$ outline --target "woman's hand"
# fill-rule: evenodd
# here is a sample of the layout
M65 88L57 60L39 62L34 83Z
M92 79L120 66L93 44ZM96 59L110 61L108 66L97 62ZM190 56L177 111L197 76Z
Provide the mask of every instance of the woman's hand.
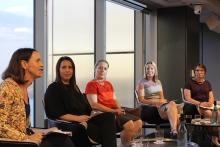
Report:
M81 116L77 116L77 120L75 121L82 122L87 122L90 118L90 116L86 115L79 115Z
M214 105L212 103L208 102L202 102L201 101L200 106L208 107L212 107Z
M42 138L43 138L43 134L41 132L37 132L31 135L27 135L26 138L26 139L34 141L41 142Z
M154 105L158 108L162 105L168 101L165 99L159 99L159 100L155 102L156 104Z
M125 110L120 108L116 109L115 108L115 112L117 115L121 115L125 114Z

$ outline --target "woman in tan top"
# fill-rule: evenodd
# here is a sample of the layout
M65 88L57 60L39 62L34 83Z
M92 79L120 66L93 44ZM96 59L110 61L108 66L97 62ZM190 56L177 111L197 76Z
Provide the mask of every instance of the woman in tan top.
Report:
M167 101L164 97L163 91L161 83L158 78L158 74L156 64L152 61L145 63L145 67L144 69L145 71L144 78L138 82L137 88L138 98L141 103L149 105L149 106L142 105L142 112L141 114L142 120L151 123L161 123L165 120L169 120L171 127L171 134L175 136L176 136L177 132L178 116L176 103L173 101L167 102Z

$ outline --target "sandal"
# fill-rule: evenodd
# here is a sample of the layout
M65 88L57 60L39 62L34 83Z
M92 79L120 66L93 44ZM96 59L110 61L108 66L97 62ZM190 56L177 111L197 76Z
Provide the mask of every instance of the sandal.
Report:
M170 134L171 136L171 138L176 139L177 138L177 134L178 134L177 130L173 129L175 130L171 130Z

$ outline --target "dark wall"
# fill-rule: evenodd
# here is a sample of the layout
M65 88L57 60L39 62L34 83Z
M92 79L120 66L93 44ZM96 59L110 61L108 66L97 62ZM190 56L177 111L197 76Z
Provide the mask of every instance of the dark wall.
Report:
M204 24L202 28L201 38L202 50L202 60L205 65L206 65L207 69L207 74L206 79L210 81L211 82L215 98L219 100L220 100L220 34L215 32L209 31L209 30L205 24Z
M175 8L164 8L158 10L158 37L157 41L158 43L157 48L158 46L158 63L159 77L163 85L164 92L166 99L176 99L180 100L180 87L184 87L185 81L189 79L190 75L190 71L195 64L199 62L199 33L200 27L199 20L198 16L194 15L193 10L187 7L179 7Z

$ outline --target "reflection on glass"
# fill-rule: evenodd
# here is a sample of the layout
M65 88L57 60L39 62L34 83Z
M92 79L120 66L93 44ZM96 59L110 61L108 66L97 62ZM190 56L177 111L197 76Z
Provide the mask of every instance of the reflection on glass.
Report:
M53 25L49 26L54 28L53 29L53 53L61 54L66 53L78 53L93 52L94 44L94 1L92 0L65 0L65 2L61 0L53 0L53 15L49 14L50 18L48 19L52 20Z
M109 68L107 78L113 84L117 99L123 106L133 107L134 105L134 54L107 54L106 58L110 65Z
M76 80L77 84L82 92L84 93L87 82L93 79L94 77L94 55L78 55L74 56L68 56L72 58L75 64L76 76ZM53 75L54 79L56 74L55 70L56 64L58 60L61 56L55 56L53 59L53 64L54 62L53 69Z
M107 52L126 51L134 51L134 10L124 7L114 3L106 1L106 46Z
M33 0L4 0L0 2L0 48L1 52L0 65L0 75L1 75L8 65L13 52L17 49L19 48L26 47L33 47ZM31 123L33 127L34 121L34 115L33 117L34 111L33 90L30 91L29 96L29 101L31 109ZM33 85L29 88L33 89ZM2 79L0 79L1 83Z

